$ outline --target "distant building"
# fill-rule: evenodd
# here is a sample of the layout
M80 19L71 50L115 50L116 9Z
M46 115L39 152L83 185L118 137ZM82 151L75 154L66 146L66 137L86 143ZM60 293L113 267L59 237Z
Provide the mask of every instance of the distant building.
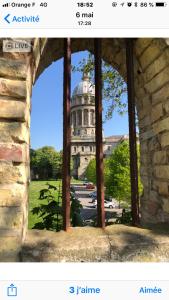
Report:
M86 169L89 163L95 156L96 149L95 144L95 87L91 81L88 74L84 73L82 80L74 89L71 101L71 155L73 162L73 167L72 176L80 179L84 179ZM105 156L109 156L114 148L123 140L128 140L128 135L118 135L116 136L103 137L103 148Z

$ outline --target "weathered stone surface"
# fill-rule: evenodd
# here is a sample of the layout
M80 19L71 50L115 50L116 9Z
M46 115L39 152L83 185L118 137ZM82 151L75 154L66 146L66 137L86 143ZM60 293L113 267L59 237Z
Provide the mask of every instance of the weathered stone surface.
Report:
M153 62L147 69L144 75L144 81L147 82L145 81L150 81L153 77L159 73L167 66L167 62L169 58L169 50L168 48L163 51L161 51L161 55L156 59Z
M163 106L164 112L167 114L169 114L169 101L168 101L164 103Z
M25 102L5 100L0 99L0 116L1 118L10 119L16 119L25 120L26 106Z
M152 122L154 122L160 119L163 115L163 110L162 103L158 104L157 105L152 107L151 116Z
M25 183L27 182L29 178L28 177L28 172L27 168L24 164L22 165L17 166L13 166L13 164L9 162L1 161L0 164L0 184L9 183Z
M145 84L145 86L146 90L150 93L153 93L158 90L162 87L167 83L169 84L169 67L167 67L167 68L158 74L149 82Z
M0 184L0 207L8 207L10 206L17 207L21 206L24 202L26 191L26 189L24 185L18 184Z
M0 160L4 160L16 162L23 162L24 160L25 155L24 155L23 151L23 147L19 145L10 145L0 144Z
M153 105L157 103L167 101L165 100L169 99L169 87L168 83L158 91L153 94L152 97L152 103Z
M62 232L57 233L44 231L30 231L28 235L24 244L24 253L29 256L30 261L58 261L62 262L75 261L83 262L84 261L89 262L98 261L107 261L107 257L109 256L109 244L106 235L103 230L95 228L78 228L70 229L68 233ZM24 254L22 259L25 261Z
M155 175L158 179L159 178L167 179L168 181L169 177L169 165L163 165L161 166L156 166L154 170L155 170Z
M158 152L154 152L153 161L154 164L160 164L158 165L167 164L167 155L166 151L156 151Z
M140 134L140 140L143 141L150 139L153 137L154 137L155 134L154 134L153 130L149 130L149 131L144 132Z
M169 199L168 198L164 198L162 199L163 205L163 210L169 214Z
M17 207L0 207L0 229L17 229L21 228L23 220L23 214L21 208Z
M169 254L168 250L169 244L169 238L166 232L147 229L137 228L121 225L112 225L103 230L95 228L72 228L68 233L62 232L58 233L43 231L32 230L28 232L25 242L23 246L21 256L23 262L106 262L139 261L146 262L151 261L155 262L162 261L160 262L169 261Z
M162 51L166 46L163 42L157 39L153 39L153 40L146 50L143 53L139 58L141 66L142 66L143 70L144 70L160 55Z
M161 136L161 146L164 147L169 146L169 132L165 133L164 132Z
M10 230L11 234L12 235L2 236L1 233L1 229L0 231L0 262L19 262L19 253L21 249L21 239L22 238L13 236L13 230Z
M5 143L13 143L11 142L20 143L24 142L28 144L29 144L29 128L27 128L26 124L22 122L0 122L0 142Z
M166 118L158 122L153 124L152 126L154 131L156 134L166 130L169 130L169 117Z
M158 191L160 195L168 196L169 192L169 183L165 182L158 182Z
M8 78L6 77L17 79L25 79L26 77L26 63L23 61L0 58L0 77L3 77Z
M0 78L0 95L3 96L8 96L20 99L26 99L26 82L24 81L11 80L2 78Z
M149 46L152 41L152 39L150 38L139 38L141 39L137 39L135 46L137 56L139 56L144 50L145 52L145 49Z

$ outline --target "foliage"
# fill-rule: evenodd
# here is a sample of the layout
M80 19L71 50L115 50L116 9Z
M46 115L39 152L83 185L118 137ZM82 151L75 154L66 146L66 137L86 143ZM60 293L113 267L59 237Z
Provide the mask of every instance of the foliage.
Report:
M58 188L53 184L46 183L47 187L40 190L39 193L39 200L42 202L36 206L33 207L31 211L32 214L38 216L39 221L38 221L34 224L33 229L45 229L55 231L60 231L62 228L62 219L63 221L62 214L62 195L60 181L59 184ZM81 216L81 210L82 206L78 200L75 195L75 193L71 192L71 222L73 227L82 226L83 226L83 222Z
M114 149L110 157L104 160L104 179L106 190L106 194L115 198L120 202L123 202L124 206L127 204L130 204L131 198L130 175L130 164L129 145L129 141L123 141ZM86 176L89 181L96 183L96 163L95 159L89 162L86 172ZM139 194L143 193L142 192L142 187L139 175ZM139 145L138 148L138 168L140 164L139 153Z
M83 221L81 215L81 210L82 206L79 201L76 197L74 192L71 192L71 223L73 227L79 227L83 226Z
M130 161L129 146L129 142L127 141L123 141L114 149L109 159L108 158L109 172L109 176L108 176L106 181L105 182L107 192L113 197L119 200L119 202L122 200L128 203L130 203L131 199L131 195L130 176ZM141 186L140 175L139 178L139 192L141 195L142 189L142 184ZM138 148L138 168L140 164L139 161L140 161L139 156L139 145Z
M61 178L62 160L62 154L61 152L57 152L54 147L46 146L36 150L31 149L30 154L30 159L31 169L35 173L33 174L38 175L38 179L49 180L47 179L57 178Z
M127 211L124 209L123 208L122 215L116 219L116 224L132 224L132 215L131 211Z
M109 64L103 60L102 59L102 64L103 94L103 98L105 102L106 111L105 112L106 119L111 119L114 110L118 111L119 114L123 114L126 112L127 104L124 96L126 95L127 89L126 84L123 79L117 71ZM73 72L90 73L91 79L94 83L94 57L90 52L87 59L82 59L79 63L77 67L75 66L72 67Z
M34 215L38 215L39 219L40 217L40 222L38 222L34 225L33 229L45 229L54 231L58 231L61 230L62 226L62 216L61 197L61 192L59 187L59 193L56 193L57 189L56 186L47 183L47 188L40 190L39 199L40 200L47 200L46 204L43 203L38 206L33 208L32 210L32 214Z
M92 159L89 163L86 169L86 176L88 180L96 184L96 160L94 159Z

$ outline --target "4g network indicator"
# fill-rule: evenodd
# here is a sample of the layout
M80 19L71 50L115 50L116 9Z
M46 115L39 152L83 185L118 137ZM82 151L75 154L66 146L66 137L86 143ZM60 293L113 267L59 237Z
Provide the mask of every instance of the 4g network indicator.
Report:
M60 29L84 29L88 28L97 29L114 29L112 28L127 29L134 28L143 29L147 28L156 29L169 28L168 20L169 10L169 3L165 0L108 0L104 1L98 0L80 0L82 1L74 0L64 0L60 1L46 0L20 0L22 1L14 0L1 0L1 4L2 17L0 20L0 28L8 28L12 29L19 28Z

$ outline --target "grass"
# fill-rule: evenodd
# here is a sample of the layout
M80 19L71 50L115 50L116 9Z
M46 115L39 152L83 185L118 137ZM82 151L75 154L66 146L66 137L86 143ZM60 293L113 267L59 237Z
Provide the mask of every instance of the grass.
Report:
M28 226L31 230L36 223L41 221L41 220L37 215L33 215L31 211L32 211L33 208L39 206L39 204L45 204L48 202L45 200L39 200L39 194L40 190L48 188L47 187L47 183L48 183L57 187L61 186L61 180L59 181L52 181L50 180L46 181L32 181L30 185L29 192L29 213ZM78 180L74 180L70 182L75 184L77 183L81 183L83 182Z

